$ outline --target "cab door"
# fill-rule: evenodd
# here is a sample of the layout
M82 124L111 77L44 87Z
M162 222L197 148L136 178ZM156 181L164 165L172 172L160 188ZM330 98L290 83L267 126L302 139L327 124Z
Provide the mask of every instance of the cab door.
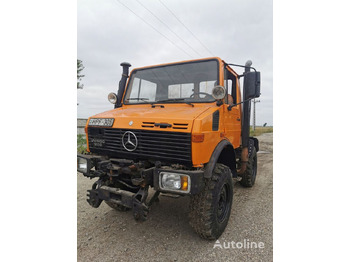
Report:
M241 102L240 95L240 91L238 78L236 74L227 67L225 70L225 77L224 82L227 94L225 99L224 112L224 122L225 136L232 144L236 148L240 146L241 132L241 105L237 105L228 110L229 105L237 104Z

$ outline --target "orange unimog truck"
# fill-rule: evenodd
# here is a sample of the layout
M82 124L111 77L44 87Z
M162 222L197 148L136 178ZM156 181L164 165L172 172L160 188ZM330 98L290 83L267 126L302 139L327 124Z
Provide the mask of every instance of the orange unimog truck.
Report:
M97 209L103 200L108 205L120 211L132 210L135 220L145 220L153 203L158 200L159 194L190 196L190 224L201 237L208 239L216 239L224 232L230 216L233 196L233 178L237 178L244 187L253 187L257 172L257 152L259 148L258 139L249 136L250 126L250 111L251 99L260 97L260 73L253 68L250 60L244 65L229 64L218 57L164 64L133 69L129 75L130 63L122 63L123 73L119 85L118 93L109 93L108 100L114 105L114 109L89 118L85 128L89 155L78 155L78 171L88 178L99 178L88 192L88 203ZM230 65L244 68L244 72L240 75L233 70ZM244 77L242 96L239 80ZM152 194L148 197L149 187L153 188Z

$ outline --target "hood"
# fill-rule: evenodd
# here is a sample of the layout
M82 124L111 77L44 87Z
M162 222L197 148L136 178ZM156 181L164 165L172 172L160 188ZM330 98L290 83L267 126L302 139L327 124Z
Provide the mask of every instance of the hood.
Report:
M191 132L194 119L210 108L216 107L216 104L209 104L195 104L194 106L183 104L163 104L163 108L158 104L153 109L150 104L144 105L124 105L123 107L101 113L92 117L94 118L115 118L113 128L132 129L138 129L159 130L168 131L187 132Z

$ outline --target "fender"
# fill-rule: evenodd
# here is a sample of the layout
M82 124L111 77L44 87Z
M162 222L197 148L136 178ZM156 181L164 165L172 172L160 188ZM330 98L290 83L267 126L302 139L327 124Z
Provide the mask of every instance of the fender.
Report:
M215 166L218 162L226 165L230 168L234 178L235 177L237 176L236 171L236 160L235 153L234 149L232 145L229 141L224 139L224 140L220 141L214 150L209 161L206 165L204 172L204 178L210 178L214 169Z

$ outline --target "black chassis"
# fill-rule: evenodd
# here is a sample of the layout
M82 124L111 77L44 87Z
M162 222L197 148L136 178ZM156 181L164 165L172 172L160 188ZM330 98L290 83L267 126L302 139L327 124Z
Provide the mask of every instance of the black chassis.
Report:
M204 169L194 170L184 169L183 165L162 165L162 163L157 161L153 166L146 162L140 162L134 163L134 160L120 159L115 159L97 155L82 155L78 154L78 157L83 158L87 160L87 172L82 175L91 178L100 178L93 184L92 189L87 190L88 194L87 202L93 207L98 208L103 200L113 203L128 209L132 209L135 220L146 220L151 205L157 200L160 193L167 193L179 195L195 195L202 191L204 187ZM189 175L191 183L189 192L173 191L165 190L160 187L159 178L162 171ZM156 192L148 202L147 200L149 187L153 187ZM113 186L108 186L109 181L118 181L124 188L120 188ZM118 178L127 176L130 179L127 184Z

